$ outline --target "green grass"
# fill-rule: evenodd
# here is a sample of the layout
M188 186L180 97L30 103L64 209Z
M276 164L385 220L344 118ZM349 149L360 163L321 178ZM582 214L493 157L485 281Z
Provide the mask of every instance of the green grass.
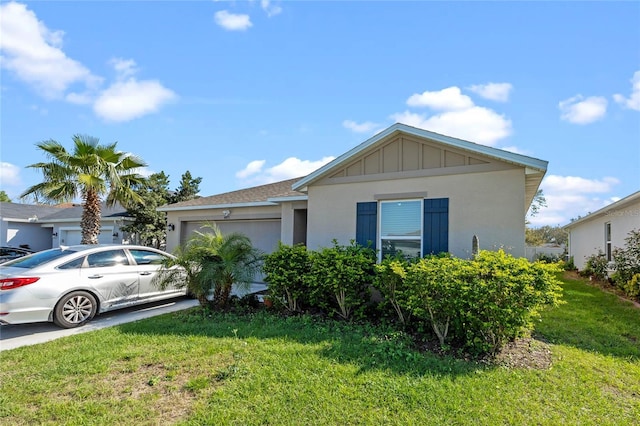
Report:
M565 305L545 311L536 333L551 343L553 366L546 370L510 369L414 351L404 335L375 327L361 327L335 322L319 323L307 317L278 318L263 311L249 316L225 315L204 316L196 309L0 353L0 425L43 424L107 424L316 425L531 424L583 424L606 425L637 424L640 417L640 309L578 281L565 280Z

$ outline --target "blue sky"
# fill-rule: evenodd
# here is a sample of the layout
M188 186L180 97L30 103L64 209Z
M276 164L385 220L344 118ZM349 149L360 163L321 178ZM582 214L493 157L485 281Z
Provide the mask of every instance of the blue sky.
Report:
M42 177L24 166L45 160L34 144L52 138L70 148L73 134L90 134L105 143L117 141L119 149L140 155L148 164L147 173L165 171L176 188L185 170L203 178L200 194L205 196L308 174L396 121L550 161L543 187L548 205L532 222L533 226L563 224L640 189L640 2L451 2L315 1L14 2L1 1L0 5L1 88L0 133L1 188L14 198Z

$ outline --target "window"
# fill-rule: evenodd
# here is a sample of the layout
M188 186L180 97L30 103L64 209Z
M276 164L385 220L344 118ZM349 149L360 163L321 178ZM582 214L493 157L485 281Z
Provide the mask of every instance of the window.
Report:
M358 202L356 206L356 228L355 239L358 244L378 250L381 259L388 255L393 255L401 251L405 257L420 257L427 254L437 254L449 251L449 199L445 198L421 199L388 201Z
M110 250L106 251L94 253L87 256L87 263L89 268L98 267L110 267L120 265L129 265L125 252L122 250Z
M406 257L421 257L422 235L422 200L403 200L401 201L384 201L380 203L380 239L381 257L393 256L399 253Z
M611 232L611 223L609 223L611 222L605 223L605 244L606 258L608 262L612 261L612 253Z
M138 265L150 265L148 264L157 265L162 264L167 257L161 254L151 251L135 249L130 249L129 251Z

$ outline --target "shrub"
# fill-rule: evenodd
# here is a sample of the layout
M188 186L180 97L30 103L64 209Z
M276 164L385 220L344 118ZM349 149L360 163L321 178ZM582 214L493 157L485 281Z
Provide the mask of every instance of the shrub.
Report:
M560 271L559 265L539 262L531 263L523 258L518 259L501 251L496 252L482 251L472 260L464 260L451 257L427 257L406 268L406 292L410 295L406 306L415 317L429 324L443 346L451 342L474 354L495 353L507 342L531 330L542 306L559 304L561 288L555 274Z
M376 260L376 254L373 249L357 245L353 240L348 246L338 245L337 241L333 239L333 247L323 249L311 253L311 271L306 277L306 283L309 289L309 298L312 305L323 309L331 314L336 313L344 319L363 316L365 306L370 298L370 287L373 283L374 267Z
M290 246L280 243L277 250L265 257L263 268L265 275L265 280L268 284L270 295L276 300L283 300L286 309L292 312L299 312L307 301L307 296L309 290L305 282L305 278L311 270L310 255L305 246L301 245Z
M640 230L631 230L625 240L625 246L622 248L615 248L612 254L615 267L615 272L612 277L613 280L618 287L624 290L627 295L634 297L638 296L637 290L638 280L635 276L640 274ZM632 283L635 277L636 282Z
M608 266L608 262L603 252L599 249L598 253L587 257L586 262L585 269L580 272L580 275L602 281L606 279L607 275Z
M402 256L395 257L388 257L382 260L380 264L375 265L375 270L376 274L374 287L379 290L385 301L389 302L396 314L400 322L404 326L409 322L410 313L407 307L407 296L405 280L407 274L406 269L409 264L408 260Z
M407 267L406 285L408 290L407 309L418 319L426 322L437 336L441 346L445 346L448 336L450 327L459 317L465 304L463 299L467 285L471 277L471 273L467 268L469 264L463 260L451 257L428 256Z
M532 263L523 258L515 258L501 250L497 252L483 251L472 261L473 273L478 275L472 281L468 292L463 299L466 304L461 313L464 331L463 344L468 350L478 353L495 353L507 342L521 336L533 329L535 319L539 318L541 308L545 305L558 305L561 293L560 283L555 274L561 271L559 265L540 262Z

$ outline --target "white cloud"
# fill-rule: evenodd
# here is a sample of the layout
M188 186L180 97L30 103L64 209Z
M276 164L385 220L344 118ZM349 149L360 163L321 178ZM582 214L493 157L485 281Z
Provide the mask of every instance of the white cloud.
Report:
M566 225L570 220L597 210L617 200L617 198L609 195L620 181L613 177L606 177L599 179L592 179L574 176L549 175L545 177L541 185L546 201L547 207L542 208L537 216L529 219L532 226L557 225Z
M270 0L261 0L261 6L262 8L266 13L268 17L276 16L282 12L282 8L278 5L274 5Z
M510 83L489 83L482 85L473 85L469 87L469 89L484 98L500 102L504 102L508 101L510 93L513 87Z
M491 146L495 146L498 141L510 135L512 130L510 120L490 109L476 106L466 109L446 112L428 117L423 114L412 113L408 111L394 114L391 117L394 121L446 135Z
M252 25L249 15L243 14L234 14L224 10L215 13L214 19L216 24L227 30L232 31L243 31L249 29Z
M344 120L342 124L346 128L356 133L363 133L374 134L379 132L381 126L377 123L371 122L369 121L361 123L357 123L351 120Z
M81 63L66 56L62 49L63 32L49 30L26 5L13 2L0 5L0 50L2 54L1 61L2 67L8 69L19 79L27 83L43 96L50 99L61 98L70 86L80 83L86 87L94 87L100 84L102 79L94 75Z
M588 124L596 121L602 118L606 114L607 106L607 100L603 97L589 97L585 99L582 95L578 95L560 102L559 103L559 108L561 111L561 119L576 124Z
M616 94L614 96L614 100L627 108L635 110L640 112L640 71L636 71L632 79L630 80L632 84L632 91L628 99L623 96L624 95Z
M20 175L21 168L13 164L6 162L0 162L0 181L3 187L10 186L18 186L22 184L21 180Z
M113 67L116 72L117 79L121 80L125 79L134 75L138 72L137 64L133 59L113 58L109 62Z
M107 89L100 93L93 106L94 112L100 117L108 121L118 122L129 121L157 111L166 103L176 98L176 94L155 80L138 81L132 78L125 81L119 81L113 84Z
M473 101L467 96L462 94L458 87L453 86L439 91L426 91L421 94L413 94L407 101L407 105L414 107L428 107L435 110L442 110L447 111L468 109L474 106Z
M254 175L261 172L263 167L267 160L254 160L249 163L244 169L236 173L236 177L241 179L245 179L250 176Z
M309 174L333 160L335 157L324 157L318 161L303 160L293 157L287 158L281 163L272 167L263 170L265 160L256 160L251 162L242 170L236 173L236 177L242 180L244 184L257 185L271 183L293 178L305 176Z

